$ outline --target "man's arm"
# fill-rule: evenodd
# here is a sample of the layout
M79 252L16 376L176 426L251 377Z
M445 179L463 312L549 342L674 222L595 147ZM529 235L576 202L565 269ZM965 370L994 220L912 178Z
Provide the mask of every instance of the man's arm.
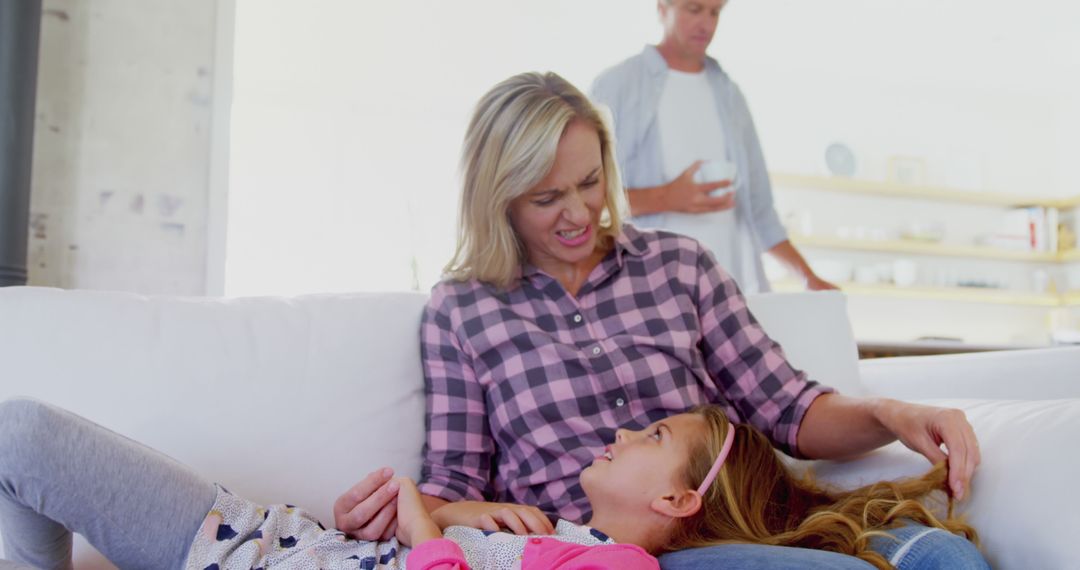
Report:
M734 192L729 192L719 196L709 195L715 190L731 186L731 180L725 180L703 183L694 182L694 176L703 161L696 161L678 177L667 184L653 187L628 189L628 196L632 217L671 211L689 213L701 213L724 210L734 207Z
M805 281L808 290L837 290L839 287L818 277L801 254L789 240L785 239L768 250L768 252Z

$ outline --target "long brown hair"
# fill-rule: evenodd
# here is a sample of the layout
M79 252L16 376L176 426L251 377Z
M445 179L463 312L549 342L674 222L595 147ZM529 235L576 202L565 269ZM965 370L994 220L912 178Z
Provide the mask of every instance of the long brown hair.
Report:
M669 551L727 543L748 543L800 547L827 550L859 557L879 568L893 568L886 559L869 548L869 539L908 520L961 535L978 544L975 530L953 514L952 499L937 492L946 490L946 466L941 462L922 477L876 483L850 491L837 491L817 487L810 474L798 477L784 465L765 436L748 424L731 424L721 408L712 405L693 409L707 421L706 433L692 453L684 475L686 486L696 488L703 481L719 451L728 429L735 429L733 446L715 481L704 494L702 508L695 515L679 520L665 549ZM941 518L919 500L945 499L945 516Z

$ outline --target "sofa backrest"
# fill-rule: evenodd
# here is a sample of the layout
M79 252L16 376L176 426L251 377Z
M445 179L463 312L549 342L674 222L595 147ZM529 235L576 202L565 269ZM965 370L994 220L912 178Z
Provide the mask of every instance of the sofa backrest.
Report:
M194 299L35 288L0 289L0 400L22 394L58 404L167 453L234 491L258 500L301 504L329 522L332 499L377 466L390 465L401 473L418 474L423 430L423 398L417 332L425 295L404 293L300 296L292 298Z

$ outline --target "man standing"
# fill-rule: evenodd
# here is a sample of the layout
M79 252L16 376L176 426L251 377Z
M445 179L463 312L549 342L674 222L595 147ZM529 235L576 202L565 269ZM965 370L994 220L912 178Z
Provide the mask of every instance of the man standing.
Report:
M658 0L658 10L664 33L661 42L603 72L593 83L592 98L612 109L620 167L636 225L663 228L694 237L710 249L745 292L769 291L761 259L762 251L767 251L805 281L808 290L837 289L817 276L789 240L774 208L770 181L749 109L741 91L706 51L713 38L725 0Z

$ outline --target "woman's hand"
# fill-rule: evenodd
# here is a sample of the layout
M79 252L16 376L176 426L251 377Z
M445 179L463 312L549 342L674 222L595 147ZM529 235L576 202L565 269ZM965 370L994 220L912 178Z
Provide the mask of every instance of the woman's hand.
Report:
M423 503L421 496L413 480L405 477L398 477L393 480L399 487L397 499L397 525L396 536L401 543L407 546L415 547L427 540L437 539L442 537L440 529L432 519Z
M981 461L978 443L972 427L961 410L918 405L892 400L882 400L876 414L879 421L907 447L927 457L933 465L947 459L949 486L956 500L963 500L975 469ZM939 448L943 442L948 450L947 455Z
M371 541L386 540L395 535L397 524L397 506L395 501L401 484L393 479L393 469L383 468L369 474L336 500L333 509L336 528L354 539Z
M536 507L505 503L494 503L471 501L460 501L447 504L437 509L431 514L432 518L439 527L444 529L449 526L460 525L496 532L506 527L517 535L536 534L545 535L554 533L554 528L545 514Z

